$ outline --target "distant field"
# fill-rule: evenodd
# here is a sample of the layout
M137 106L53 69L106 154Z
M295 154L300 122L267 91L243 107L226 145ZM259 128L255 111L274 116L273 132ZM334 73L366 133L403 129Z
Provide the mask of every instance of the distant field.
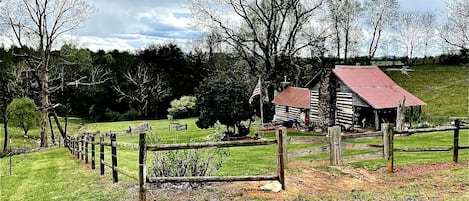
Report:
M411 67L416 71L410 72L409 76L397 71L387 71L386 73L401 86L424 101L427 105L423 106L423 111L425 115L436 116L445 116L468 117L469 113L469 66L448 66L427 64Z

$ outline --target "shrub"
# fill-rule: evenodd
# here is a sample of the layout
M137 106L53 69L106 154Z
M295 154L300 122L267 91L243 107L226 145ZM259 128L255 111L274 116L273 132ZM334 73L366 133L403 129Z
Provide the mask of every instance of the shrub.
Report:
M183 96L179 99L176 99L170 102L171 106L168 110L167 109L169 116L168 114L168 119L179 119L196 116L196 98L192 96Z
M215 149L200 149L178 150L167 151L153 152L152 162L148 169L148 173L150 177L176 177L199 176L204 176L215 175L222 167L225 157L229 156L227 149L217 148ZM204 183L188 182L180 185L185 188L188 185L193 188L201 187ZM160 140L158 135L152 135L148 137L150 143L158 143Z

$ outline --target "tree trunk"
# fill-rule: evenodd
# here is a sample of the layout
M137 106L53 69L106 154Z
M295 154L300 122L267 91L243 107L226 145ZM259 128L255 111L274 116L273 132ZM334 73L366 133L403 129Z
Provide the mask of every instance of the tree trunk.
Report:
M347 65L348 63L348 56L349 40L349 31L347 28L345 31L345 40L344 55L344 64Z
M49 112L48 119L49 124L51 131L50 129L51 133L51 139L53 144L55 144L55 138L54 134L53 127L51 120L51 115Z
M48 75L49 71L48 67L49 63L49 56L44 53L43 52L44 60L43 67L41 73L42 73L41 78L41 107L42 105L41 112L41 129L40 133L41 141L41 147L48 147L47 137L48 129L48 114L49 116L48 109L49 98L48 87L49 77Z
M7 145L8 139L8 128L7 130L8 122L8 118L7 120L6 115L3 115L4 129L4 137L3 152L6 152Z
M66 138L66 134L62 128L62 127L58 119L58 117L56 112L54 109L53 114L54 120L60 133L62 137L62 139L65 139Z

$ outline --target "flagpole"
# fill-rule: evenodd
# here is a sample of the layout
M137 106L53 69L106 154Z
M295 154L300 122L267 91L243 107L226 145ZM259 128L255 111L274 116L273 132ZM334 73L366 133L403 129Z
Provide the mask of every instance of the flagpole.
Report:
M263 92L262 87L262 82L260 77L259 79L259 83L261 91L260 96L260 109L261 121L262 137L264 137L264 133L263 118L263 101L262 90Z

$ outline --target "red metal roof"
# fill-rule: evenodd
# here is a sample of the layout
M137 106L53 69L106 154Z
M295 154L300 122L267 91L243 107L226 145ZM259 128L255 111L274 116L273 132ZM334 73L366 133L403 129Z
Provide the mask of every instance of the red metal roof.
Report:
M340 80L375 109L392 108L397 107L399 102L405 97L406 101L404 106L409 106L426 105L423 101L413 95L398 85L382 71L377 66L337 66L333 71Z
M310 99L311 93L309 89L305 88L292 87L288 87L279 94L279 95L271 102L275 104L288 106L293 107L308 109L310 109Z

